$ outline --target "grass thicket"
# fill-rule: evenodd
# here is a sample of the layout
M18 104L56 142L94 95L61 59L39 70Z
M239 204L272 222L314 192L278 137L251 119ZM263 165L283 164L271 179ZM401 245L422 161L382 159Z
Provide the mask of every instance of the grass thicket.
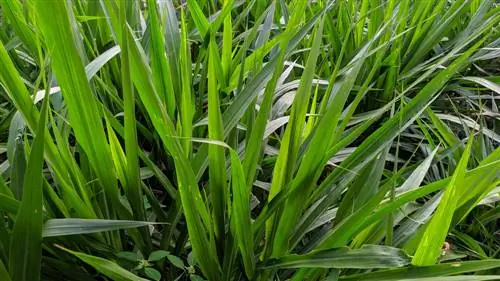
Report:
M497 101L500 95L500 7L497 0L368 0L269 0L183 0L72 0L0 0L0 213L0 277L1 281L89 280L418 280L423 281L500 280L499 188L500 178L500 121Z

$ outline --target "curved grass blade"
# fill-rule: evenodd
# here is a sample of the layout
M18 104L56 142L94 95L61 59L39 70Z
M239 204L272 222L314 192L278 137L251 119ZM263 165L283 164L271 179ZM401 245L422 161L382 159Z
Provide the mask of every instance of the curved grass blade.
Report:
M466 77L462 77L461 79L479 84L493 91L498 94L500 94L500 85L489 80L481 77L474 77L468 76Z
M269 260L262 268L270 268L274 267L285 268L352 268L363 269L401 267L410 264L410 258L403 250L387 246L371 245L366 245L361 248L352 250L346 247L327 250L323 250L304 255L288 255L278 259Z
M102 67L108 62L115 57L121 52L120 46L117 45L110 48L101 54L96 58L85 66L85 70L87 78L88 79L90 80L93 76L97 74Z
M349 276L341 277L340 280L346 280L353 281L357 280L376 281L389 281L404 280L409 276L421 278L423 279L428 278L443 277L443 276L483 271L500 267L500 260L480 260L476 261L455 262L422 267L411 267L399 269L394 269L382 271L351 275Z
M84 262L95 268L96 270L110 278L115 281L148 281L147 279L141 278L123 268L117 264L113 262L103 258L97 257L79 252L72 251L57 245L55 245L59 248L75 256Z

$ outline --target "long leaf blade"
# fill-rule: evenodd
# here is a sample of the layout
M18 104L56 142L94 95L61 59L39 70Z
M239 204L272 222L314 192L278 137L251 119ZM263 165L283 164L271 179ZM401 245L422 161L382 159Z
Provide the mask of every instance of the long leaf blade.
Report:
M12 239L10 247L9 264L9 271L11 276L14 281L18 281L39 280L40 276L42 252L41 246L42 240L43 207L42 196L44 152L44 138L48 107L48 99L45 99L43 104L40 118L38 124L37 133L34 140L30 154L23 187L23 198L15 222Z

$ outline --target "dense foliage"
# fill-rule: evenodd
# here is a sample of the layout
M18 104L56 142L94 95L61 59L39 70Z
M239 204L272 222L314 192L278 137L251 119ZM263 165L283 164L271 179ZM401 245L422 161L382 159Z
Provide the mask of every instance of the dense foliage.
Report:
M0 2L0 267L0 279L12 281L61 280L296 280L500 280L500 187L500 116L496 102L500 96L500 5L495 0L371 0L241 0L147 0L5 0Z

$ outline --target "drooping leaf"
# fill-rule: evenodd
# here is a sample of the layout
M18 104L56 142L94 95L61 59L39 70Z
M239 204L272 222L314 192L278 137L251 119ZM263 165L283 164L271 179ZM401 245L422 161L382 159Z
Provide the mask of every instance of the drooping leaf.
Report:
M405 280L408 278L416 277L424 279L438 278L440 276L452 275L486 270L500 267L500 260L480 260L478 261L474 261L454 262L422 267L412 267L373 272L362 274L357 274L349 276L343 276L340 280L381 280Z
M340 248L328 250L323 250L303 255L288 255L276 260L271 260L262 266L265 268L275 267L290 268L357 268L361 269L380 268L387 268L407 266L410 262L410 257L403 251L399 249L387 246L371 245L366 245L361 248L357 249Z
M147 281L147 279L141 278L139 277L115 263L106 259L74 251L58 246L61 249L73 255L84 262L93 267L99 272L112 279L116 281Z

